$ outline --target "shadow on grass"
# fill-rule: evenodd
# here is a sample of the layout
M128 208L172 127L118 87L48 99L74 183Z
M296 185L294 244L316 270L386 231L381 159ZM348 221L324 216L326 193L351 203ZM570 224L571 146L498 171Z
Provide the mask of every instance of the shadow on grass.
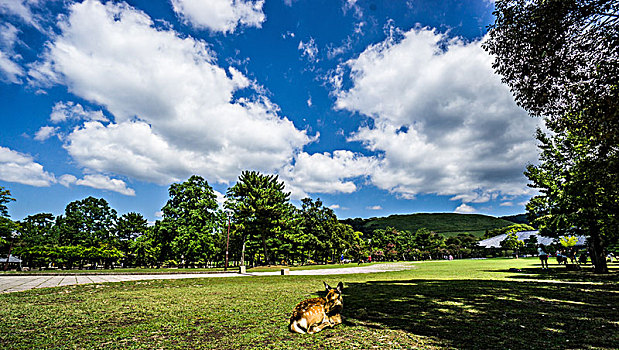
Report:
M344 314L347 325L401 330L418 335L429 337L449 347L472 349L521 349L616 348L619 342L619 289L616 283L603 286L577 283L561 284L554 283L483 280L403 280L399 281L378 281L363 283L350 283L346 285Z
M619 281L619 266L614 265L609 267L609 274L594 274L592 265L581 265L581 269L577 271L570 271L564 266L551 266L550 269L546 270L541 269L541 267L522 268L517 272L518 273L507 277L511 279L519 279L554 280L574 282L589 282L609 284L618 283ZM488 270L485 272L514 272L507 270Z

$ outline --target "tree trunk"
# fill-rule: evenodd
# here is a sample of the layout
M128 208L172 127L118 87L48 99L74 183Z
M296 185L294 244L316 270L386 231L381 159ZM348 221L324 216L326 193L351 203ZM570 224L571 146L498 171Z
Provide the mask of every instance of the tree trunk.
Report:
M594 232L590 232L591 242L591 254L592 262L594 265L594 273L608 273L608 269L606 261L606 258L604 254L604 249L599 235L599 231L596 227Z
M262 237L263 249L264 249L265 261L267 265L270 265L270 263L269 259L267 246L266 242L266 238L264 234L262 234L261 237Z
M244 236L243 238L242 249L241 253L240 262L240 266L245 266L245 258L246 240Z

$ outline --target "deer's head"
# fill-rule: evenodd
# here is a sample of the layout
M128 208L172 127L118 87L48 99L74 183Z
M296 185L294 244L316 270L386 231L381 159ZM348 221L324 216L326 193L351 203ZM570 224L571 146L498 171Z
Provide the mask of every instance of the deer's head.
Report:
M338 307L342 307L343 303L342 295L343 283L339 282L336 288L330 287L326 282L322 282L324 283L327 294L325 297L326 301L326 308L328 308L327 312L334 308Z

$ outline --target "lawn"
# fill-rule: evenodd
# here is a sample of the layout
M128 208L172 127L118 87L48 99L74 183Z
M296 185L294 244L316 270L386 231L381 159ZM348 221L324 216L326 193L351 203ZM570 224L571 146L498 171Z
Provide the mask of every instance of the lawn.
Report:
M252 349L395 349L400 348L457 349L555 349L578 348L615 349L619 343L619 267L613 266L613 274L595 277L588 272L569 273L555 265L549 272L540 270L535 259L490 259L483 260L441 261L412 264L412 270L395 272L333 276L283 276L144 281L52 288L0 295L0 348L7 349L229 349L233 348ZM344 324L314 335L290 334L287 329L289 315L296 302L322 294L322 280L332 284L344 281ZM511 267L522 271L509 272Z

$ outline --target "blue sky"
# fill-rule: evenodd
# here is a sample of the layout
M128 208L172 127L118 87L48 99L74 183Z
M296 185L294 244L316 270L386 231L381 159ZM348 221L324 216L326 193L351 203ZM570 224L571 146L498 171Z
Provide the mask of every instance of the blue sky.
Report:
M480 213L500 216L524 212L524 204L534 194L522 173L527 165L538 160L534 132L541 123L516 106L508 89L492 71L492 58L480 47L492 18L493 1L233 0L108 1L0 0L0 185L9 189L17 200L9 205L11 217L18 219L40 212L62 213L67 203L90 195L105 198L120 214L136 210L152 221L157 219L171 183L185 180L194 173L203 176L220 195L235 182L243 169L279 174L295 202L304 197L319 198L342 218L381 216L397 213L436 212Z

